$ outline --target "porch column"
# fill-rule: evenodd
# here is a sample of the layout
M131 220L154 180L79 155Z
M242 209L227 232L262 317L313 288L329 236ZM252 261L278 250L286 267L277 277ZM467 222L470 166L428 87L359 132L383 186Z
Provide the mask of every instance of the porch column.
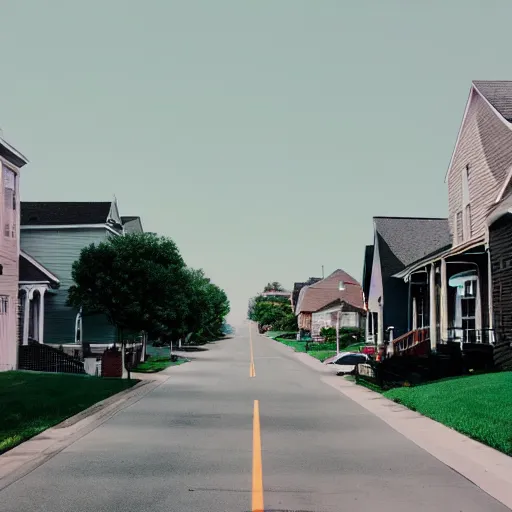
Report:
M495 339L494 326L493 303L493 281L491 261L491 257L490 250L487 251L488 259L487 263L488 283L488 308L489 314L488 323L490 331L489 334L488 341L494 343Z
M378 341L381 345L384 341L384 327L383 310L383 306L381 300L379 303L379 307L377 315L378 329Z
M30 304L29 289L23 289L24 293L23 304L24 304L23 315L23 330L22 345L28 345L29 326L29 322Z
M370 334L370 315L369 311L367 311L365 329L365 341L368 342Z
M443 257L441 260L441 308L440 312L441 316L440 320L441 326L441 342L448 342L448 289L447 266L446 261Z
M436 272L435 264L432 262L430 270L429 285L430 299L429 303L430 311L429 323L430 325L430 345L432 351L436 351L437 347L437 325L436 302L436 289L435 282Z
M417 325L417 301L415 295L412 299L412 330L417 330L418 326Z
M44 297L46 289L44 288L39 289L40 296L39 300L38 323L38 339L39 343L44 343Z
M476 331L475 336L475 342L482 342L482 312L481 289L481 278L479 269L478 267L477 275L477 279L475 283L476 288L475 293L476 297L475 304L475 327Z

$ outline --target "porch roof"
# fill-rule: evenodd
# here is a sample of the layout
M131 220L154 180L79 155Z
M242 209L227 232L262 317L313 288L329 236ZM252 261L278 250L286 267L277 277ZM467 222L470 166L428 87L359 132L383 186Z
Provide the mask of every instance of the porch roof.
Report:
M57 287L61 284L57 277L31 256L23 251L20 251L19 262L19 283L32 283L47 282L53 287Z
M430 264L441 260L442 259L461 254L469 250L477 247L485 243L485 234L454 247L451 246L442 248L428 256L408 266L401 271L393 275L392 277L407 280L412 273Z

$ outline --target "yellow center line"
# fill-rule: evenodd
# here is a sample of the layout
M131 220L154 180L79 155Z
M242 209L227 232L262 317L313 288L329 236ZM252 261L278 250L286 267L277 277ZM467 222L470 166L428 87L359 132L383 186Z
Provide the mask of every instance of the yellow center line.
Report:
M259 410L259 401L254 399L253 428L253 457L252 480L252 512L264 512L263 489L262 462L261 445L260 419Z
M250 377L255 377L256 375L255 371L254 358L253 348L252 333L251 325L249 325L249 329L250 349Z

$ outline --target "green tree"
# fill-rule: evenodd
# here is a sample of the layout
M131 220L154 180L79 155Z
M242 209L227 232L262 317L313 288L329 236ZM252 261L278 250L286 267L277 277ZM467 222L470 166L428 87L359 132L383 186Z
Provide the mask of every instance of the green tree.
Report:
M171 239L148 233L113 237L98 244L92 244L82 250L79 259L73 263L72 274L74 285L69 289L68 304L76 308L82 307L85 313L103 313L118 330L119 336L123 342L123 333L127 331L142 332L166 332L181 325L188 312L185 290L188 279L185 264L176 245Z
M275 281L270 283L268 283L264 288L264 292L270 292L275 291L280 292L284 291L284 289L280 282Z

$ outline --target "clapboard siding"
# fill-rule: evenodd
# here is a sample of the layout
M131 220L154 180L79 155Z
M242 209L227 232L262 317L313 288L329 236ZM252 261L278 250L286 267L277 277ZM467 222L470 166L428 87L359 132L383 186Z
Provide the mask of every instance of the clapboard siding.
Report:
M493 297L494 323L497 340L494 355L496 365L503 369L512 369L512 349L510 345L512 341L512 215L507 215L499 220L490 227L489 236L489 247L491 258L493 287L492 285Z
M477 237L485 234L486 228L485 221L489 210L493 205L507 177L512 161L512 132L479 94L472 88L465 120L462 126L459 141L454 154L448 177L449 215L450 228L452 237L455 233L455 221L457 213L462 212L463 204L462 192L463 172L468 164L469 168L468 180L471 211L471 237ZM463 241L454 237L454 245Z
M21 232L21 249L33 257L58 277L61 284L55 295L47 294L45 298L45 308L44 339L45 343L61 344L74 342L76 310L66 306L69 287L73 284L71 273L73 262L78 259L81 249L92 243L99 243L107 239L107 229L30 229L24 228ZM90 343L106 343L115 341L115 330L103 315L83 318L83 340Z

